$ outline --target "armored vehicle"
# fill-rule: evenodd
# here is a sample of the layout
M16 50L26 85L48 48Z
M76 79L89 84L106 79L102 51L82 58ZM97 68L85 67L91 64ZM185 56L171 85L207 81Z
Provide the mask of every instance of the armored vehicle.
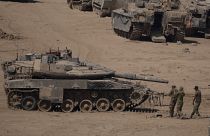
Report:
M169 3L158 0L151 0L147 1L137 0L134 2L129 2L127 6L127 8L123 9L123 8L115 10L112 11L112 25L115 32L116 33L120 36L125 37L132 40L141 38L141 37L145 36L150 37L153 42L166 42L166 40L181 41L184 39L185 31L184 33L185 24L185 20L186 12L177 11L179 10L173 8L177 8L177 2Z
M13 61L8 61L1 64L4 72L5 82L5 91L8 98L8 106L12 108L18 108L26 110L33 110L38 109L42 111L49 111L58 106L64 112L70 112L75 110L79 110L83 112L90 112L94 109L101 111L106 111L110 110L117 111L123 111L128 108L132 109L144 103L144 102L155 92L144 86L130 81L133 80L139 80L163 83L168 83L168 81L151 76L147 76L131 74L122 74L98 65L82 62L77 58L72 58L70 49L63 51L51 51L40 55L38 54L28 54Z
M112 9L113 10L123 7L126 3L126 0L92 0L92 3L93 11L97 13L100 17L111 16Z
M92 11L92 0L67 0L67 3L71 9L78 9L82 11Z
M200 34L205 36L205 38L210 38L210 0L193 0L189 6L187 8L188 13L190 13L186 18L186 34L187 36L191 36L200 35Z

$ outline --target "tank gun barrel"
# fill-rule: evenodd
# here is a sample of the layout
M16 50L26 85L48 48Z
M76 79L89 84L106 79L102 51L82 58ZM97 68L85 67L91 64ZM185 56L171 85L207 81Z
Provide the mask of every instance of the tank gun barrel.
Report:
M156 77L148 76L144 76L135 74L127 73L115 73L115 77L127 79L132 80L138 80L147 81L154 82L163 83L167 83L170 81L162 79Z

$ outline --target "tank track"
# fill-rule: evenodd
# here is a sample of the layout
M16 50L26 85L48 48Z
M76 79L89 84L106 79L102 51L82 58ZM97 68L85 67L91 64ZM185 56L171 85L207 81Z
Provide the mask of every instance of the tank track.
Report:
M66 2L68 3L68 4L71 9L77 9L81 11L92 11L92 8L84 4L83 5L81 1L76 1L70 0Z
M129 32L127 32L117 29L114 28L114 32L119 36L132 40L139 40L141 37L142 33L142 29L136 25L134 23L131 27Z
M24 92L13 91L9 91L7 95L7 100L8 108L12 109L13 110L25 110L27 111L36 110L40 109L38 105L38 104L40 101L38 103L38 99L36 99L38 96L39 95L35 92L31 92L31 94L26 96L24 96ZM141 101L141 102L135 104L133 103L128 104L130 105L126 105L125 109L121 110L123 111L128 112L144 112L148 113L157 112L158 110L148 106L146 107L138 107L148 99L146 97L146 99ZM40 111L47 111L66 112L61 108L61 104L52 104L49 109L45 110L45 109ZM72 111L74 112L77 111L83 112L79 107L79 106L78 102ZM114 107L110 105L109 109L105 111L116 111L111 107ZM89 111L87 112L97 111L96 106L92 106L95 107ZM99 111L97 112L101 112L103 111ZM30 103L31 101L31 105ZM34 106L31 106L32 105Z

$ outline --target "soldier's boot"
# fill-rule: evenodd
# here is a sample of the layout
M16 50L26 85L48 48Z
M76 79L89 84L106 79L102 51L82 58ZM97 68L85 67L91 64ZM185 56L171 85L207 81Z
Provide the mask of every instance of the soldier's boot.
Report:
M199 112L200 111L197 111L197 114L200 118L201 116Z
M190 117L192 120L193 115L191 113Z
M190 118L192 118L194 114L194 112L192 112Z

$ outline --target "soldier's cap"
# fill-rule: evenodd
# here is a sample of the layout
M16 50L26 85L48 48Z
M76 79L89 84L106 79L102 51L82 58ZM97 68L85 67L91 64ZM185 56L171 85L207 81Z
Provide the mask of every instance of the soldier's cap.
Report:
M195 86L194 89L198 89L198 86Z

